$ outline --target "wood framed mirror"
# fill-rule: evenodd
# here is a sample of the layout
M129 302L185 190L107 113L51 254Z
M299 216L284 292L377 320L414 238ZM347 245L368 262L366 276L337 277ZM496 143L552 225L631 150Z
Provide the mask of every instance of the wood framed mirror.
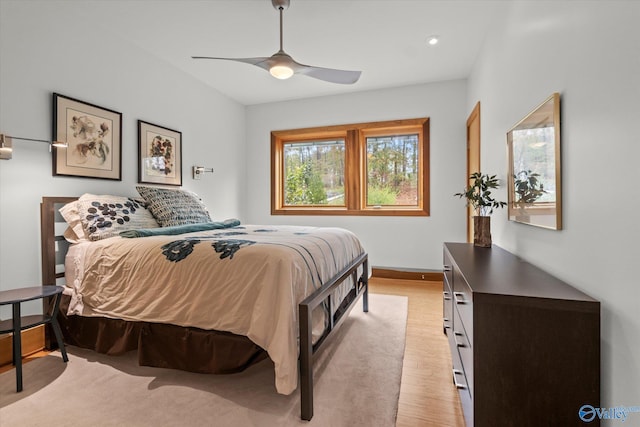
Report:
M560 93L554 93L507 132L508 160L508 220L555 230L562 229L560 123Z

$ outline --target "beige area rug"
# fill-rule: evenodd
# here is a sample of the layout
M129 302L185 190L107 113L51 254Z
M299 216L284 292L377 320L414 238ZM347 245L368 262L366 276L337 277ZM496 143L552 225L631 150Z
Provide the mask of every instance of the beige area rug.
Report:
M395 426L404 352L407 311L407 297L369 294L369 313L363 313L360 300L337 333L316 356L314 372L314 416L310 423L300 419L299 390L289 396L277 395L274 385L273 363L268 359L238 374L224 375L197 374L174 370L138 366L135 351L119 356L108 356L75 347L68 347L69 363L63 364L59 351L23 365L24 392L15 393L15 370L0 374L0 427L69 426L231 426L236 427L261 426Z

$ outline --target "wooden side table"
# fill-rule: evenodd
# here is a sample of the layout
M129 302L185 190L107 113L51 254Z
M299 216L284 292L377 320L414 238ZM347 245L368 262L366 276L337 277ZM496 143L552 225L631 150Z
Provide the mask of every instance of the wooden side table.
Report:
M63 287L59 286L38 286L36 287L31 287L0 291L0 305L12 305L13 312L11 320L0 321L0 333L13 332L13 360L16 370L16 391L19 392L23 390L22 377L21 331L30 328L43 324L51 323L65 363L68 361L66 350L64 344L60 327L57 318ZM56 297L51 315L46 314L38 315L33 315L21 317L21 303L32 300L47 298L52 296Z

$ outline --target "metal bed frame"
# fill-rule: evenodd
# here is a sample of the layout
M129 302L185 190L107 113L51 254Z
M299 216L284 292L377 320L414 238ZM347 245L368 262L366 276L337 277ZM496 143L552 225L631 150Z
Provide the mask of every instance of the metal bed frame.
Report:
M333 334L347 317L361 295L363 302L363 311L368 313L368 255L364 253L355 259L343 270L305 299L298 305L300 346L299 365L300 393L301 405L301 419L306 420L311 420L313 416L313 357L321 347ZM41 229L42 283L46 285L53 285L64 279L64 258L68 245L61 232L57 233L55 225L65 223L57 209L67 203L77 200L77 197L43 197L41 205ZM312 322L311 317L314 309L324 303L327 305L329 313L333 312L331 302L331 295L348 277L352 277L354 285L333 315L329 316L329 324L321 337L313 344L312 339ZM45 331L45 346L52 349L55 345L50 331ZM45 300L43 309L49 310L50 302ZM362 266L362 273L358 278L358 270Z

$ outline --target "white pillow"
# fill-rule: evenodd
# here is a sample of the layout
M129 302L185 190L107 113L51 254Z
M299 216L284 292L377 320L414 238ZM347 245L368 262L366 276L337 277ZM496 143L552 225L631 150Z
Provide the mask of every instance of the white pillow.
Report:
M69 226L64 235L67 240L72 243L76 243L76 240L88 240L82 227L81 219L77 207L77 200L64 205L59 211Z
M123 196L103 195L96 195L85 193L76 201L61 207L60 212L79 239L87 239L93 241L99 240L118 235L121 231L152 228L159 228L158 223L150 212L135 199Z

